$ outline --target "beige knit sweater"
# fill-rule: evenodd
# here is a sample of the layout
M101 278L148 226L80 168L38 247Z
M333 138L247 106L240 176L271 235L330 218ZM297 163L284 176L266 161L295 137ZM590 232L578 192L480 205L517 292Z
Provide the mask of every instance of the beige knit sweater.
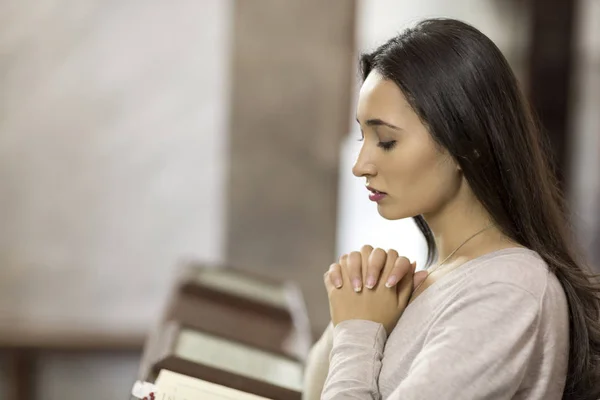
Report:
M567 370L569 340L567 303L562 286L537 253L526 249L513 248L496 251L470 261L442 278L427 289L409 305L388 338L382 325L370 321L358 320L346 321L328 329L313 348L308 359L304 392L304 400L388 399L394 400L489 399L561 399Z

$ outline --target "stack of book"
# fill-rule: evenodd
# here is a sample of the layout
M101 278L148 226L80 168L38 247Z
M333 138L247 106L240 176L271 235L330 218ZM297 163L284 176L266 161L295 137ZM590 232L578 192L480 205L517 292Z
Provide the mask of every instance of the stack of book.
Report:
M133 398L161 400L195 400L230 399L248 400L271 399L300 400L303 376L303 363L312 343L311 331L300 289L288 282L277 282L233 268L220 268L189 265L175 286L165 313L158 326L151 334L145 346L138 380L132 392Z

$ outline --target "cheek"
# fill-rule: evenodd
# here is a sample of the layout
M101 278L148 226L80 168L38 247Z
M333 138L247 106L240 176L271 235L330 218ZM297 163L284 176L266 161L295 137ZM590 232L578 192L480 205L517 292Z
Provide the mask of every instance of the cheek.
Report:
M397 160L395 168L396 173L393 178L394 202L396 213L395 218L404 218L430 212L438 208L452 197L457 189L459 176L453 163L443 155L434 150L428 150L407 154Z

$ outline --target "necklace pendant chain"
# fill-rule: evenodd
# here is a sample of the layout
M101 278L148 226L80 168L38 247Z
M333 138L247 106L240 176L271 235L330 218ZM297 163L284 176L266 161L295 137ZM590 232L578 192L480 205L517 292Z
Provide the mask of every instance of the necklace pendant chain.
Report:
M468 242L472 239L486 230L494 226L496 224L492 223L473 234L474 235L472 235L464 241L456 248L440 263L431 270L428 275L432 274L435 271L439 268L447 261L461 248Z

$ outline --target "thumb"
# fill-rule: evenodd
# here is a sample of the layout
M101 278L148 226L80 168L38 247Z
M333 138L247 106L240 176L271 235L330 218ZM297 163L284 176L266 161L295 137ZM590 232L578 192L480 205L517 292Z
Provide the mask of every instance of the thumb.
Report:
M417 288L427 277L428 276L428 272L426 270L422 270L415 273L413 277L413 290Z

